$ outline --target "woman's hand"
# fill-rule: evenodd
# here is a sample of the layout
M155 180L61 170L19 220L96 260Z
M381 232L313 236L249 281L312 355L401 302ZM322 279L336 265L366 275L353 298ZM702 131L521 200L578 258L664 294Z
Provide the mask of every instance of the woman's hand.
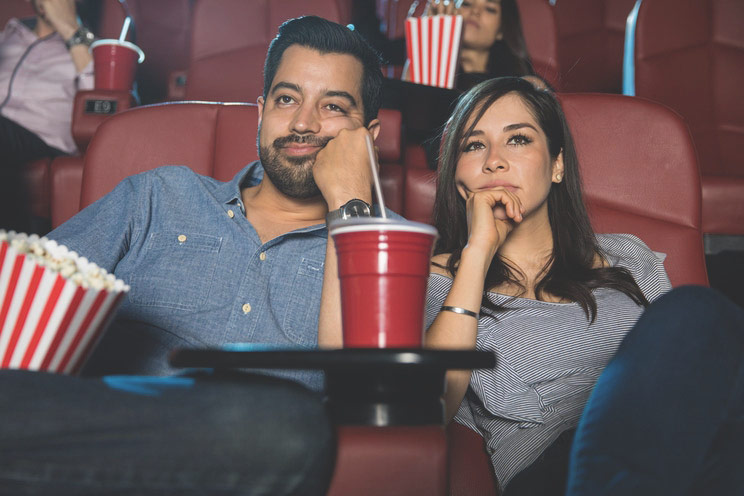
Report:
M466 203L466 210L469 234L468 241L468 247L485 250L489 261L503 244L516 224L522 221L525 210L519 199L514 193L502 187L470 193Z
M462 0L428 0L423 16L444 15L456 15Z

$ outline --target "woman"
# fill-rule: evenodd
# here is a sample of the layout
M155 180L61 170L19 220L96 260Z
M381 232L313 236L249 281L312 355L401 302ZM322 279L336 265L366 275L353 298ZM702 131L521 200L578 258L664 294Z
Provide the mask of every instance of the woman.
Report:
M671 288L661 261L641 240L628 234L598 235L592 231L582 200L578 163L568 127L555 96L520 78L504 78L483 82L461 98L444 132L434 216L440 235L433 260L427 304L427 346L441 348L475 348L495 351L498 366L488 370L448 372L445 398L447 415L479 432L486 441L497 479L505 494L562 494L565 487L569 451L576 426L596 381L646 307ZM589 433L580 431L581 448L574 458L576 464L603 458L591 455L608 444L603 436L603 405L593 406ZM643 360L634 355L642 344L621 353L620 372L604 380L603 391L612 391L618 381ZM601 469L571 471L577 494L596 494L603 481L586 479ZM744 365L710 381L720 385L723 399L744 376ZM737 350L730 359L735 364L742 364L744 336L733 331L720 339L734 342L710 348ZM744 320L739 310L718 311L726 322L720 329L736 329ZM717 430L713 429L689 450L703 453ZM744 413L744 387L740 383L735 412ZM634 364L622 368L626 356ZM655 402L643 398L644 408ZM709 355L698 358L716 361ZM606 463L601 468L612 474ZM680 460L675 469L688 462Z
M457 2L448 0L429 0L424 15L451 14L463 15L463 31L460 50L457 88L467 90L478 82L495 77L508 76L520 76L534 74L524 38L516 0L466 0Z

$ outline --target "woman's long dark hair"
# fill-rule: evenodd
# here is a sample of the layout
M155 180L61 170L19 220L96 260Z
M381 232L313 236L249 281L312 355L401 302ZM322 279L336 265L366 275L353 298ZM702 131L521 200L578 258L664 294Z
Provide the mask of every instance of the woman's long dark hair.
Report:
M498 49L498 42L493 45L489 53L487 68L488 74L510 75L514 76L535 75L534 70L528 53L516 0L501 0L501 24L502 40L508 49L512 57L511 61L500 60L503 56L503 50ZM505 70L509 70L512 74L504 74ZM508 67L504 68L505 63Z
M455 183L455 171L467 137L490 106L505 94L516 93L528 108L547 137L547 145L552 161L562 152L564 168L562 182L552 184L548 197L548 215L553 238L553 252L540 274L535 289L536 299L547 293L578 303L592 322L596 318L597 306L592 290L603 287L617 290L627 295L640 306L649 304L628 269L617 267L594 268L596 256L605 259L595 237L584 205L577 157L568 125L559 103L551 92L535 88L532 83L516 76L489 80L477 85L461 97L445 128L442 140L434 213L434 222L440 234L434 254L450 253L446 269L454 276L468 237L465 202L458 192ZM493 304L486 296L487 290L506 282L525 289L520 281L518 269L496 254L487 273L482 307L493 312L503 311L506 307Z

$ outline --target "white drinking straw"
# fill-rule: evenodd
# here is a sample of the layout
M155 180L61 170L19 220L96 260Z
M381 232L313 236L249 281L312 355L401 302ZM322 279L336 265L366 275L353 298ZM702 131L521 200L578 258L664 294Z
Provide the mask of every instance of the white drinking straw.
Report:
M122 29L119 38L119 42L124 42L129 28L131 23L131 17L127 16L124 21Z
M381 213L382 218L387 219L387 216L384 202L381 190L378 170L378 166L371 137L367 133L366 138L367 149L369 156L370 165L372 169L372 173L374 182L374 187L377 200Z

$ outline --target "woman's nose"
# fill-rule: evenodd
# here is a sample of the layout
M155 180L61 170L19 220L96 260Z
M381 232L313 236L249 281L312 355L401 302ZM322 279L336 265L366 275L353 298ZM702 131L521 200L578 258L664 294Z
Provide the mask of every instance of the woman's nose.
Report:
M499 150L495 149L489 150L489 152L483 167L483 172L495 172L499 170L508 170L508 163Z

